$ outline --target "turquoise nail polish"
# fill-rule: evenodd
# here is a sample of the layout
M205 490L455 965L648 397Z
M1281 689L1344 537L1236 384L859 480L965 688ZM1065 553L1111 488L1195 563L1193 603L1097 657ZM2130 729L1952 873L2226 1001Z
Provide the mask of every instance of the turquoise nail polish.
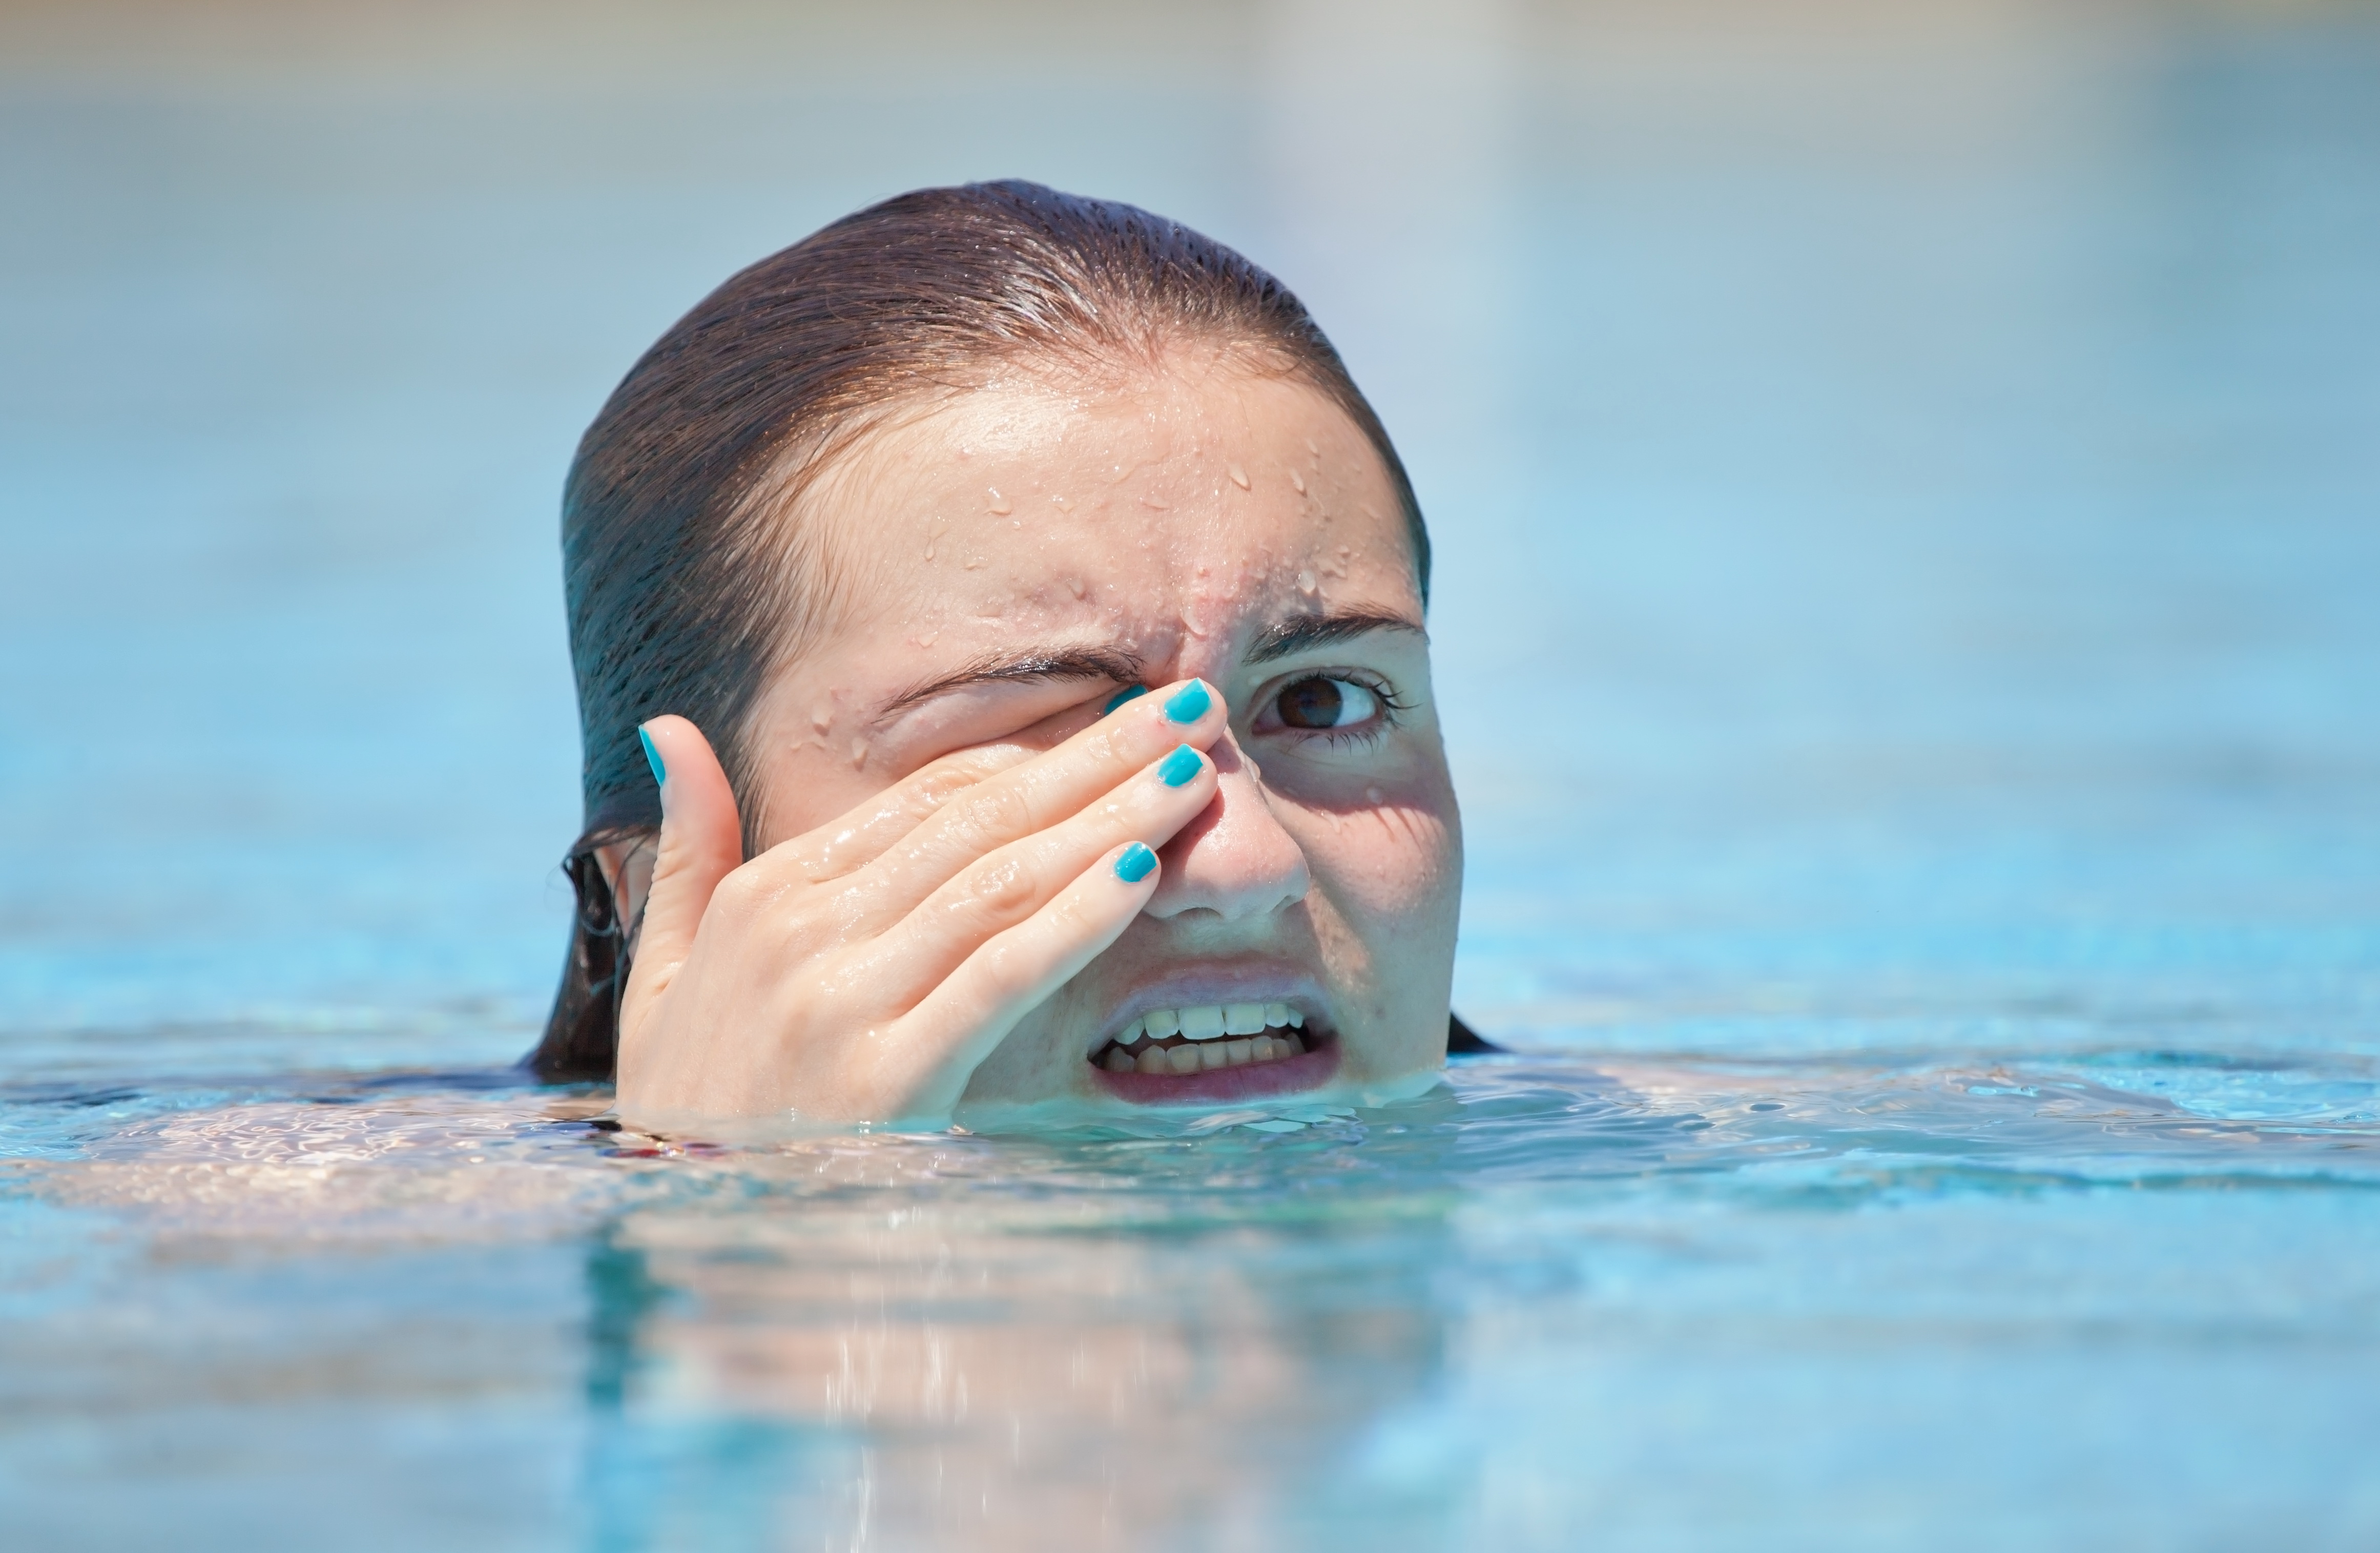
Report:
M664 763L654 744L643 727L638 726L638 735L649 762L657 786L665 784L666 775Z
M1111 713L1130 701L1149 693L1148 686L1133 685L1120 691L1107 702L1103 708L1102 715Z
M1211 704L1211 696L1203 681L1194 680L1169 698L1164 705L1165 715L1177 723L1191 723L1205 715Z
M1158 776L1167 786L1178 788L1189 783L1203 769L1199 754L1188 745L1179 746L1161 760L1156 768Z
M1118 856L1113 867L1118 878L1127 883L1136 883L1145 879L1157 865L1156 854L1145 844L1136 842L1128 845Z

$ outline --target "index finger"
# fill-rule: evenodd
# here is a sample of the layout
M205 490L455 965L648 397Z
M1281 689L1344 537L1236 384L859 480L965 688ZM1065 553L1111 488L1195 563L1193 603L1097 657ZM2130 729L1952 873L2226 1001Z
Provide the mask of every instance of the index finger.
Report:
M1192 678L1125 704L1054 748L978 783L943 803L934 815L890 847L862 872L869 888L865 912L876 921L890 921L905 914L968 865L995 850L1067 819L1179 745L1206 748L1223 734L1229 716L1221 696L1201 679Z
M876 858L939 810L951 796L1034 758L1034 752L1015 746L984 746L953 753L934 761L827 824L781 843L770 852L795 865L809 882L821 883L847 875Z

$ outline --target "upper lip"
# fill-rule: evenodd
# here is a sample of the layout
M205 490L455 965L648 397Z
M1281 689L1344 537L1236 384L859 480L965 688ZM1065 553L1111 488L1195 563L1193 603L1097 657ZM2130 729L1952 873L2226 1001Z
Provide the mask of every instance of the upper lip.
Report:
M1328 1021L1328 1002L1312 977L1300 972L1267 967L1253 967L1232 970L1210 967L1184 969L1138 985L1105 1018L1087 1056L1093 1055L1131 1022L1152 1010L1254 1002L1283 1002L1298 1009L1311 1020L1318 1016Z

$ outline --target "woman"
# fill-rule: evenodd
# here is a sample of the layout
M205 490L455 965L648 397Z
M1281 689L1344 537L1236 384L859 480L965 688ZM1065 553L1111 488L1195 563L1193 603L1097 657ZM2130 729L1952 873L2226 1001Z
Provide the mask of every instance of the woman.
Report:
M586 434L565 485L566 596L582 715L587 827L568 863L580 902L570 962L536 1066L551 1077L615 1076L621 1111L644 1122L769 1116L824 1124L982 1125L1271 1097L1382 1098L1427 1087L1446 1051L1462 849L1422 630L1430 552L1416 502L1385 431L1296 298L1228 248L1134 208L1008 183L914 192L856 214L730 279L635 365Z

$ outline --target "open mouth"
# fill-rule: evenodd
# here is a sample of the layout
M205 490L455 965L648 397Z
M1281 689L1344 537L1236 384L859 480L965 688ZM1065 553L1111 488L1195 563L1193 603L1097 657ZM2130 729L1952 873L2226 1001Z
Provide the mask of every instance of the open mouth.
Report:
M1336 1070L1338 1054L1334 1034L1302 1009L1285 1002L1248 1002L1154 1010L1134 1019L1089 1056L1109 1091L1140 1103L1183 1103L1252 1098L1314 1086Z

